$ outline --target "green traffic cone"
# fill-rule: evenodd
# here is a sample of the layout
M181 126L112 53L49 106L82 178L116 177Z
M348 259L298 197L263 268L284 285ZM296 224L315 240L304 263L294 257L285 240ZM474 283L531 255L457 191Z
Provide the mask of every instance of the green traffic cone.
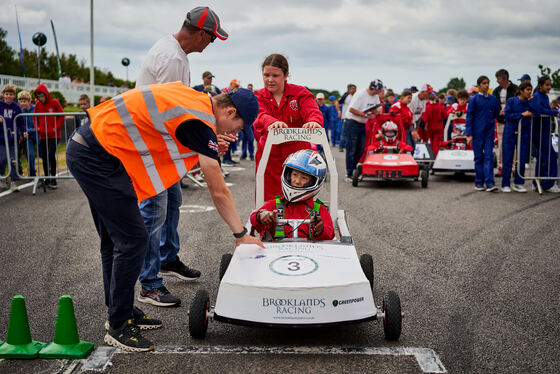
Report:
M89 342L83 341L79 339L72 298L68 295L64 295L59 300L58 311L54 338L54 342L50 343L39 352L39 358L46 358L78 359L87 357L94 348L94 344Z
M38 357L38 353L45 345L45 343L34 341L32 342L24 297L20 295L15 295L12 300L10 312L8 331L6 342L0 346L0 359L7 358L33 359Z

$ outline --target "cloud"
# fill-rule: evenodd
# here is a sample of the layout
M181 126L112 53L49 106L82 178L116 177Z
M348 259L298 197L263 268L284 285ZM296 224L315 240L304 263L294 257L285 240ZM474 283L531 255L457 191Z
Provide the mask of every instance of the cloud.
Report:
M536 76L538 63L558 68L560 45L560 9L553 0L499 0L493 1L471 0L416 2L401 0L384 1L354 0L287 0L280 2L250 0L239 2L210 0L210 5L218 14L230 38L226 41L216 41L201 54L189 54L193 83L198 83L203 70L212 70L216 75L216 83L224 87L233 76L261 87L260 64L267 54L277 52L286 54L289 58L292 82L314 87L343 90L349 81L364 87L372 78L382 78L387 85L399 90L413 84L418 85L427 81L438 87L444 86L451 77L460 76L472 84L480 74L492 75L498 68L506 67L513 78L526 72ZM130 78L135 79L143 56L160 37L178 30L190 6L180 1L123 1L95 0L95 66L109 69L119 77L125 76L120 61L125 55L131 59ZM39 29L48 35L47 49L53 51L49 20L55 21L61 51L78 54L80 59L89 59L89 2L64 0L17 0L25 48L32 48L31 35ZM0 15L0 22L9 32L8 41L15 49L18 44L12 1Z

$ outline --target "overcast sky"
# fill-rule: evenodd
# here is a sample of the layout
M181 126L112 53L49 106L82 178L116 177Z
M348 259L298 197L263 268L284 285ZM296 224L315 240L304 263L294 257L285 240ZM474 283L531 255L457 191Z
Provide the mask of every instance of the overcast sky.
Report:
M117 77L125 78L125 68L119 63L124 56L130 58L129 79L135 81L144 55L160 37L178 31L188 10L200 5L209 5L219 15L223 28L231 35L227 41L217 40L202 53L190 53L192 84L200 84L202 71L209 70L216 76L214 83L223 88L235 77L245 85L252 82L256 88L262 87L260 65L265 56L271 53L283 53L288 57L290 65L290 82L316 88L344 91L347 83L353 82L363 89L372 79L381 79L387 86L399 91L403 88L428 82L437 89L445 85L451 77L463 77L470 86L480 74L491 76L491 87L496 85L494 74L498 68L507 68L514 83L524 73L529 73L535 82L539 63L560 69L560 5L557 0L428 1L292 0L269 1L263 0L189 2L185 1L151 1L94 0L95 65L112 71ZM36 31L43 31L48 37L47 51L55 51L49 20L54 22L61 52L76 54L89 64L89 25L90 9L88 0L3 0L0 25L8 31L8 44L19 50L14 7L17 3L24 48L33 49L31 38Z

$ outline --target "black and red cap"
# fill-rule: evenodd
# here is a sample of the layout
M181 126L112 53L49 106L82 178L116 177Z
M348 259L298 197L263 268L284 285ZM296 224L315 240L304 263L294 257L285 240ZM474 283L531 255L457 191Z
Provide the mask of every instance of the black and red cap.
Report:
M187 13L186 18L186 22L191 25L198 28L206 31L212 34L216 37L221 40L226 40L228 37L228 33L224 30L221 27L219 18L215 12L208 7L196 7Z

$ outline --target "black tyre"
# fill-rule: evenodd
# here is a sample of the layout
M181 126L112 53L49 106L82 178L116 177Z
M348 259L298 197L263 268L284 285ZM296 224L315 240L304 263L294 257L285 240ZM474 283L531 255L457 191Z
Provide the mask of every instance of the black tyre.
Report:
M209 296L207 291L202 289L198 289L195 295L192 300L190 305L189 316L189 332L191 336L196 339L204 339L207 331L208 323L208 319L207 314L210 308L209 301Z
M360 172L358 168L355 168L352 175L352 186L357 188L359 179L360 173Z
M384 294L383 301L383 311L385 316L383 321L384 333L386 339L391 341L398 340L400 336L401 332L402 324L402 319L400 299L397 293L392 291L388 291Z
M363 272L370 283L370 285L373 292L374 286L374 269L372 256L368 254L364 254L360 256L360 264Z
M422 188L427 188L428 184L428 180L429 176L428 170L422 170L421 173L421 184Z
M222 256L220 264L219 276L219 280L221 281L227 270L227 268L228 268L232 258L232 254L228 254L230 253L222 255Z

